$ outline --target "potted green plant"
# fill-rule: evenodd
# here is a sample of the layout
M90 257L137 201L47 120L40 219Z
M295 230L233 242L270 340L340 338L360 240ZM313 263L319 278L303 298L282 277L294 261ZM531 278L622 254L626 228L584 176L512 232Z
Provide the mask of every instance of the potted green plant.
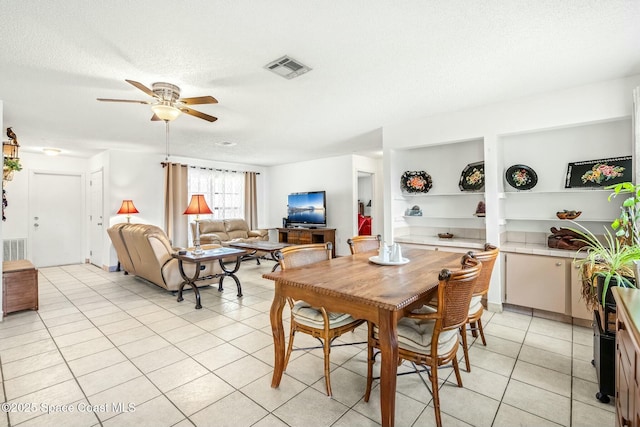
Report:
M638 266L640 262L640 209L640 186L629 182L609 186L604 188L614 191L608 196L608 202L620 194L630 195L622 203L620 216L612 222L611 227L615 234L606 229L602 239L595 236L592 232L581 225L574 222L580 229L573 229L581 238L586 245L578 250L575 261L581 272L583 285L582 294L589 308L593 308L598 301L603 305L612 299L607 298L609 287L613 285L628 287L636 287Z
M5 157L3 167L3 180L8 181L12 180L14 172L22 169L19 159L15 158L11 158Z
M581 236L580 240L587 244L577 251L575 262L580 269L582 275L583 289L583 294L588 306L593 307L598 300L603 306L607 301L612 302L607 296L608 289L612 285L635 288L635 262L640 261L640 246L625 244L606 229L602 241L590 231L581 225L576 223L579 229L572 229Z
M623 239L623 243L629 245L638 245L640 242L640 185L635 185L629 182L626 182L606 187L613 190L608 199L609 201L617 196L621 194L625 194L629 195L622 203L620 217L614 220L611 226L615 231L618 238Z

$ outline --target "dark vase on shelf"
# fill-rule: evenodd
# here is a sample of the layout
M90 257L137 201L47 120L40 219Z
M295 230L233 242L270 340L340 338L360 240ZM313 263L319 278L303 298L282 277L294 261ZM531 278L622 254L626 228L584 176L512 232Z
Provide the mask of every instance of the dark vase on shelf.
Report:
M614 277L611 278L607 289L604 304L602 300L602 295L603 291L605 278L599 275L596 280L597 301L604 307L605 305L610 306L615 306L615 302L614 298L612 294L612 287L618 286L618 280ZM635 285L635 278L628 277L629 281Z

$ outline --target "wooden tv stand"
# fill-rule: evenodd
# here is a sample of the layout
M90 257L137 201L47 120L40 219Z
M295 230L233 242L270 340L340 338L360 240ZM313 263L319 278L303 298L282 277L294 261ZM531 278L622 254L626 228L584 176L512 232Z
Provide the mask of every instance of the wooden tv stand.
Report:
M325 228L278 228L278 238L280 243L297 244L306 244L331 242L333 246L332 251L332 257L336 256L335 252L336 248L335 237L335 229Z

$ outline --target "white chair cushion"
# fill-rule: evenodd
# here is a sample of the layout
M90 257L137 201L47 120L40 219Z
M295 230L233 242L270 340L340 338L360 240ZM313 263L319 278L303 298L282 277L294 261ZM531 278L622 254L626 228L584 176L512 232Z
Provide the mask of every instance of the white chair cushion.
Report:
M479 295L477 296L473 296L470 303L470 306L468 314L470 316L476 313L480 310L483 309L481 302L482 297L483 296Z
M426 320L414 319L405 317L399 320L398 325L398 346L404 349L422 354L431 355L431 341L435 324L435 320ZM458 329L442 331L438 338L438 354L445 354L451 351L458 341ZM413 311L421 313L435 312L436 310L428 306L424 306L418 310ZM374 325L374 336L378 339L378 327Z
M324 328L324 320L321 312L319 309L312 307L304 301L297 301L294 305L291 311L297 322L306 326L320 329ZM350 314L340 313L326 312L329 319L329 325L330 329L336 328L350 323L356 321Z

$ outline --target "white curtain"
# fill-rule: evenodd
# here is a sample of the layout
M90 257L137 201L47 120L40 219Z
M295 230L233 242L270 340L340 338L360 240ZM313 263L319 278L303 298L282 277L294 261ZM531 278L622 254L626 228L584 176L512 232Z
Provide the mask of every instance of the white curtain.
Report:
M189 200L193 194L204 194L207 203L213 213L210 215L201 216L201 219L206 218L221 219L244 218L245 207L244 204L244 174L235 172L216 170L201 168L189 168L188 177L188 188ZM191 227L188 232L191 234Z

